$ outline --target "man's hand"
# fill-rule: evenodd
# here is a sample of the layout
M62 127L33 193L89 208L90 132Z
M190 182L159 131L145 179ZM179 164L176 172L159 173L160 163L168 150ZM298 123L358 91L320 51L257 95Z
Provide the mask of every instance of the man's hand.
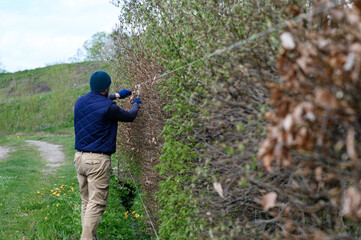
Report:
M138 105L142 103L140 99L141 98L136 98L133 100L133 104L135 103L139 104Z
M131 91L126 89L123 89L117 93L119 96L118 98L122 99L128 97L126 96L130 96L132 93Z

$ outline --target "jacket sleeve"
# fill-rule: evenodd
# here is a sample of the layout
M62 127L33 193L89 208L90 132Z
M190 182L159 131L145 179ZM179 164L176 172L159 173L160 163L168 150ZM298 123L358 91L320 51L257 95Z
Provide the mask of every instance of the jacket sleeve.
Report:
M114 92L113 94L109 94L108 97L108 99L113 100L117 99L116 98L116 94Z
M106 114L107 118L113 121L130 122L134 121L138 113L139 107L137 103L134 103L129 111L124 110L119 107L116 103L112 103L114 104L111 104Z

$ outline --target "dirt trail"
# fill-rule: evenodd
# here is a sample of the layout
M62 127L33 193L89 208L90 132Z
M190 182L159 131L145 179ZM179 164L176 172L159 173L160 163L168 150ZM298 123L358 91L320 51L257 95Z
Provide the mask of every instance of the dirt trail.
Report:
M5 159L10 152L14 151L14 149L10 147L0 146L0 160L3 159Z
M33 140L27 140L26 142L30 145L36 147L41 154L41 156L47 163L46 167L44 171L46 173L54 173L58 167L64 164L65 162L65 156L62 150L62 146L41 141Z

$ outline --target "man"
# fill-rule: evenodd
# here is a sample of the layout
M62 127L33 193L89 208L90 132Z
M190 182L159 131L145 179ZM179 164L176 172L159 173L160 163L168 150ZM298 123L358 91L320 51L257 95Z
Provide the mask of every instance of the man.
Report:
M96 239L96 232L102 215L106 208L108 195L111 170L111 156L116 150L116 145L117 125L118 121L127 122L131 122L136 118L141 102L139 98L135 98L132 106L130 110L126 111L120 108L113 100L117 98L124 98L132 94L131 91L124 89L114 94L109 95L109 88L111 84L111 78L105 71L95 71L90 78L90 92L78 98L75 104L74 113L75 145L76 152L74 162L77 172L78 181L82 200L82 210L81 214L82 226L81 240L92 240Z

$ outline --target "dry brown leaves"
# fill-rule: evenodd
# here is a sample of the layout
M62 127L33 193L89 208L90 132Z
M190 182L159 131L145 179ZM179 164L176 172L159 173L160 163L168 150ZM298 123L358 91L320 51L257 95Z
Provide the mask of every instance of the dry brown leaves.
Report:
M354 220L361 220L361 163L360 159L361 149L360 141L361 131L360 127L361 113L361 5L360 1L354 1L355 5L350 9L346 7L331 10L329 15L313 19L315 25L311 27L304 33L303 26L293 26L281 36L283 47L278 57L278 71L284 82L269 85L271 92L270 103L275 109L265 115L270 124L266 138L261 145L257 156L263 160L263 164L269 173L282 171L288 169L295 172L290 185L295 192L289 194L290 207L302 206L304 215L313 215L312 211L327 210L331 217L330 224L337 233L341 219L336 215L346 216ZM295 233L314 238L315 234L314 229L319 230L318 234L325 235L325 223L319 222L322 216L314 216L312 230L305 228L299 221L297 231L292 232L291 228L285 227L284 236L291 236ZM262 200L262 207L267 210L274 206L274 195L265 195ZM296 223L295 216L277 212L277 217L287 223Z
M354 141L352 126L356 125L360 104L354 102L357 98L356 91L360 89L361 63L361 37L360 28L361 20L359 11L352 9L345 12L339 21L345 21L345 25L342 30L330 28L321 33L317 32L310 32L308 42L298 42L295 50L289 49L289 42L284 48L283 53L278 56L278 70L285 82L278 84L270 84L271 92L270 103L276 107L275 111L266 113L266 118L272 123L268 131L267 138L263 143L259 152L259 157L264 159L264 164L271 173L274 161L278 170L282 166L289 167L291 159L290 150L301 150L312 151L315 146L325 147L329 142L325 135L327 130L336 125L343 123L351 131L343 142L350 148L352 144L346 144ZM349 148L350 158L356 160L356 150ZM289 33L285 33L288 39L292 37Z
M161 98L154 77L163 73L163 69L154 61L150 60L145 53L139 50L135 51L129 43L129 39L121 35L116 35L115 42L122 51L119 53L118 62L114 65L117 67L116 71L120 74L119 78L131 78L134 85L131 97L125 100L120 100L120 106L127 111L130 108L135 97L140 97L142 103L137 117L133 123L121 123L118 132L118 145L120 156L122 162L118 164L119 169L118 174L122 181L128 181L132 183L131 176L128 171L132 171L132 175L136 177L136 181L141 185L141 190L144 195L143 197L153 223L157 222L158 218L156 213L159 209L154 197L158 189L158 184L160 180L159 174L153 167L159 163L159 156L162 145L162 140L159 136L163 128L165 119L165 115L162 109L165 103ZM125 86L120 83L117 89L121 89ZM153 231L151 229L149 223L149 231ZM122 155L127 156L124 160ZM140 88L138 84L143 84Z

